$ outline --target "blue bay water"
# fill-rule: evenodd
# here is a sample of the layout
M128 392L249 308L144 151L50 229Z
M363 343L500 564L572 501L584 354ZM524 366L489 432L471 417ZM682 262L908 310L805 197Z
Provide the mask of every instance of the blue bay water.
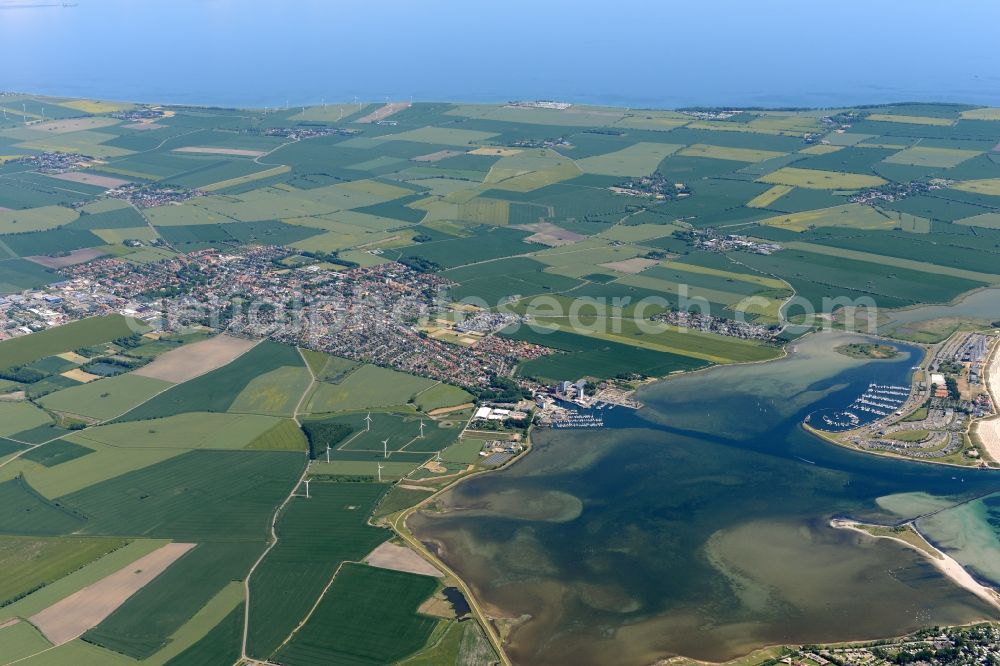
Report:
M512 0L501 3L386 0L380 3L254 0L79 0L71 8L36 0L10 0L0 4L0 89L59 95L138 101L247 106L299 105L326 101L404 99L484 102L540 98L632 107L673 107L691 105L823 106L908 101L953 101L1000 105L1000 78L995 49L1000 3L973 0L954 7L927 0L902 3L850 0L822 6L797 0L617 3Z
M997 613L948 581L920 555L898 544L831 528L828 521L836 515L889 523L901 518L884 507L911 505L910 496L927 496L946 505L1000 490L998 473L901 461L847 450L804 432L801 421L816 409L843 408L871 383L906 384L922 349L900 344L901 357L883 362L848 359L833 348L860 338L822 333L794 343L789 358L769 363L719 368L672 378L640 392L646 406L634 414L618 408L606 416L605 430L539 432L531 454L505 471L468 480L438 499L438 510L414 515L408 523L418 537L433 545L495 615L520 619L510 638L510 653L516 664L647 664L674 653L710 661L724 661L765 645L885 637L927 626L995 617ZM1000 546L987 512L972 503L960 529L939 535L943 546L985 578Z

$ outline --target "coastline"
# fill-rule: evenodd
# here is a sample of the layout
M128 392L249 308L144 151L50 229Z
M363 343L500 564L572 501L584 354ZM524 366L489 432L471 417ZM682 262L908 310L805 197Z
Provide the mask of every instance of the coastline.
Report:
M1000 412L998 408L1000 397L1000 339L994 345L990 358L985 368L984 383L991 397L996 414L977 420L970 428L970 434L981 447L992 461L1000 463Z
M996 590L977 581L959 562L936 547L923 535L912 521L908 521L899 526L909 528L920 540L919 545L890 534L877 534L872 531L887 528L885 526L835 518L829 522L830 527L837 529L846 529L861 533L875 539L886 539L898 542L919 553L944 575L957 585L972 593L998 610L1000 610L1000 594Z
M532 426L525 440L526 449L523 453L497 468L482 470L460 476L411 507L387 518L387 522L396 534L428 561L442 570L466 595L475 616L486 633L491 644L505 666L513 666L504 649L505 638L496 622L511 618L494 617L487 612L485 604L477 599L470 586L432 551L413 535L406 523L409 517L432 502L443 493L453 489L468 479L506 469L524 458L533 448L531 434ZM976 581L959 563L932 545L914 527L913 529L937 556L931 556L929 552L921 551L950 580L1000 610L1000 594ZM764 364L782 360L795 353L797 343L825 330L835 333L849 333L832 328L813 330L780 346L781 354L771 359L710 365L706 367L650 379L636 388L636 395L652 386L683 376L705 372L723 367ZM828 443L860 453L913 462L970 470L970 466L928 459L912 458L888 452L862 450L840 442L830 434L819 430L806 423L800 423L804 430ZM876 334L856 334L863 338L900 344L910 344L923 350L925 357L919 362L922 367L931 356L928 345L909 343ZM888 536L876 537L860 527L851 528L875 538L892 538ZM1000 342L995 349L995 361L1000 365ZM901 539L895 538L915 550L919 548ZM1000 384L1000 366L995 375ZM1000 428L1000 416L995 421ZM850 638L839 642L851 642ZM687 657L676 657L687 661Z

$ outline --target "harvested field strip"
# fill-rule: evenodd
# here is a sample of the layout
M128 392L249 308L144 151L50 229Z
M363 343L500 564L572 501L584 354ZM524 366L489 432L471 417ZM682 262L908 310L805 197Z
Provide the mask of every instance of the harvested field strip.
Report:
M846 228L868 230L893 230L897 224L895 220L881 214L873 207L856 204L845 204L845 205L794 213L783 214L761 220L760 224L801 232L817 227L833 226Z
M883 179L875 176L860 174L846 173L789 167L785 167L760 178L760 182L772 184L779 184L810 189L839 189L848 190L872 187L877 187L886 183Z
M168 540L152 539L138 539L68 574L9 605L0 608L0 623L13 617L27 617L38 613L70 595L96 582L168 544Z
M921 125L946 126L953 126L955 121L953 119L936 117L873 113L866 116L866 120L896 123L901 123Z
M780 198L794 189L791 185L775 185L771 188L747 202L746 206L753 208L766 208Z
M365 557L364 561L371 566L380 568L406 572L428 576L443 577L442 572L421 557L413 550L407 546L400 546L389 542L385 542L377 547Z
M212 192L252 182L269 178L287 173L291 171L291 167L286 165L282 165L250 174L229 179L201 186L197 189L208 192Z
M985 179L979 179L962 181L951 186L954 189L961 191L988 195L993 196L1000 196L1000 178L989 178Z
M707 275L759 285L768 289L785 289L789 286L784 282L774 278L756 274L732 272L678 261L665 261L662 266L687 272Z
M304 367L304 362L295 347L265 340L231 362L173 387L135 408L119 420L133 421L164 417L190 411L227 411L243 390L257 377L281 367Z
M161 573L175 561L196 545L187 543L167 544L118 571L72 594L29 618L53 645L60 645L81 635L88 629L97 625L127 599Z
M264 548L264 542L223 542L204 542L188 552L154 580L138 591L84 636L87 641L144 661L167 644L171 636L182 627L184 623L234 580L241 580Z
M259 157L265 155L267 151L262 151L243 149L212 147L184 146L186 147L174 148L172 152L206 154L214 154L245 157Z
M257 342L222 334L213 338L193 343L164 353L147 365L133 372L133 374L177 383L184 382L229 363L253 347Z
M954 167L963 162L979 155L980 151L948 148L939 148L920 146L916 146L902 150L885 159L884 162L890 164L900 164L926 167L947 168Z
M679 155L694 157L703 157L716 159L746 162L757 162L786 155L786 153L766 150L717 146L702 144L693 144L679 151Z

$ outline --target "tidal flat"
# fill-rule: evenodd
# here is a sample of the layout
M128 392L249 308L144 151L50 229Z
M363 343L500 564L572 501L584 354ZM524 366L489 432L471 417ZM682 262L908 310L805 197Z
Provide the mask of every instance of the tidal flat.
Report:
M800 423L811 411L844 405L870 382L906 383L921 351L916 347L898 343L899 357L876 361L843 357L835 347L865 339L840 333L820 333L791 344L787 358L769 363L723 367L676 377L646 388L640 397L646 406L635 413L620 408L604 415L607 428L595 431L536 431L533 453L506 470L468 480L443 495L434 509L412 516L409 527L467 581L493 617L518 618L508 638L508 653L517 664L645 664L675 654L711 661L726 660L770 644L826 642L898 635L926 625L964 623L997 615L987 604L952 583L917 553L899 544L829 527L831 516L854 516L889 523L912 509L911 517L1000 489L1000 475L877 457L840 448L806 433ZM988 558L998 545L981 531L976 551Z

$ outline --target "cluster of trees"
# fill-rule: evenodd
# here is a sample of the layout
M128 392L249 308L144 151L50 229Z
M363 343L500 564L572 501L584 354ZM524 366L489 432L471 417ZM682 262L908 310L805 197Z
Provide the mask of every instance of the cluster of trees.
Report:
M49 374L42 371L24 366L18 366L0 370L0 379L29 384L37 382L49 376Z
M144 342L143 336L137 333L133 333L133 334L115 339L111 342L116 345L124 349L133 349L143 344Z
M409 257L404 257L398 260L402 264L418 272L425 273L437 272L443 269L441 265L433 261L417 256L411 256Z
M309 458L313 460L325 453L327 446L334 447L354 432L354 428L347 424L331 420L318 420L316 421L306 421L302 423L302 428L307 438L309 450Z
M522 389L518 386L516 382L509 378L500 376L492 376L488 387L484 388L470 388L469 390L474 393L479 400L506 403L515 403L522 399L530 397L530 392Z
M319 251L302 251L299 254L325 262L349 268L358 268L360 264L340 257L338 251L328 253Z

